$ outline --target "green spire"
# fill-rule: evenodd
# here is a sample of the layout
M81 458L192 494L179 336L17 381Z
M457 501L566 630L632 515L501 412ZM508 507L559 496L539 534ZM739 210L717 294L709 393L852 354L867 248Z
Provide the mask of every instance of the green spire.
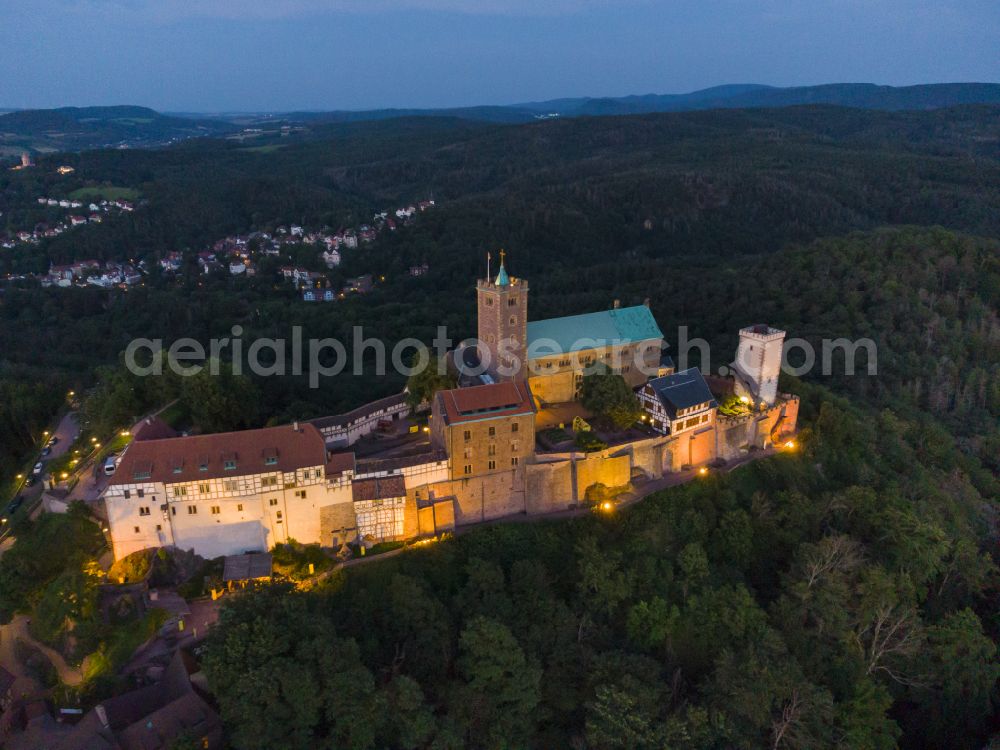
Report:
M504 265L504 261L505 251L501 249L500 254L501 263L499 272L494 283L498 286L510 286L510 280Z

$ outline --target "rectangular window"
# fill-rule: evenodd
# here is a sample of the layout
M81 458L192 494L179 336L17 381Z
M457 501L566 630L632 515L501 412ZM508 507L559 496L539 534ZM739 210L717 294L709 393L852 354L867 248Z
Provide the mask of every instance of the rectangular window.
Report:
M519 457L515 456L511 458L511 466L517 467L515 466L517 466L519 462Z
M277 511L276 513L276 517L279 521L281 520L283 516L282 511Z
M493 471L496 467L496 461L491 459L488 463L488 469Z
M150 479L151 473L148 471L138 471L134 473L133 478L136 480L146 480Z
M196 515L197 513L197 506L191 505L193 506L187 506L187 513L190 515Z
M130 491L131 490L125 489L124 492L124 497L125 499L129 499L131 494Z
M472 473L472 464L468 464L464 466L464 474L468 475Z
M138 534L139 532L140 534L140 528L139 526L135 526L134 528L134 532Z
M237 507L238 512L242 512L243 510L243 504L238 504Z
M174 493L173 493L175 497L179 497L186 496L187 492L186 487L174 487Z
M471 431L469 430L465 430L464 433L464 440L467 441L471 440Z
M267 487L272 487L277 485L277 477L263 477L262 480L262 486Z
M227 492L237 492L239 489L239 485L238 481L234 480L223 480L223 490Z
M275 456L269 456L265 458L265 464L268 465L276 465L278 461L277 457Z
M511 433L515 433L519 431L519 423L517 422L513 422L511 426Z
M198 485L199 491L202 494L209 494L211 490L211 485L207 483L203 483Z
M172 515L176 515L177 514L177 510L176 506L172 506L174 507L171 507L171 511Z
M236 461L231 459L224 461L224 470L235 470L237 467Z
M495 436L496 432L496 430L495 426L490 426L489 429L489 436Z
M176 474L180 474L183 470L183 466L181 465L177 465L172 468L172 473Z
M157 524L156 527L156 531L158 532L162 531L162 526L159 524Z
M137 497L139 498L143 498L144 496L144 489L139 488L141 489L137 489Z
M211 514L214 515L218 515L222 512L220 506L211 506Z
M139 515L142 516L149 516L150 514L150 508L147 506L143 506L139 507Z
M488 447L488 455L491 456L495 456L496 454L496 445L491 443Z
M278 500L276 498L273 498L269 499L269 505L271 506L275 506L278 504Z
M306 490L296 490L294 495L298 498L305 499L306 497Z

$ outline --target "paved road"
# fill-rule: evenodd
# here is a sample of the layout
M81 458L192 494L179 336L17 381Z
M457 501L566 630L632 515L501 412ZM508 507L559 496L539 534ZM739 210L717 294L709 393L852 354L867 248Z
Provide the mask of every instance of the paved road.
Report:
M24 615L17 615L10 623L3 627L3 640L13 642L16 638L26 643L45 654L56 670L61 681L66 685L75 686L81 684L83 680L82 672L78 669L67 664L62 655L49 647L35 640L28 631L28 617Z
M24 497L25 501L20 512L25 513L30 513L39 500L43 490L43 485L41 479L45 474L45 466L52 460L65 454L79 435L80 429L76 413L71 411L63 415L59 422L49 428L57 439L50 455L43 458L36 452L36 461L43 462L43 469L40 475L35 475L35 484L30 487L24 487L23 480L17 493ZM8 528L1 528L0 533L0 556L7 550L12 542Z

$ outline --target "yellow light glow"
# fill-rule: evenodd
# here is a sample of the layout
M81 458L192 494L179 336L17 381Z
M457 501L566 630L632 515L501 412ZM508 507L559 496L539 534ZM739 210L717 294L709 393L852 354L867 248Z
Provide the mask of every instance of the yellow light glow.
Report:
M44 436L48 436L50 434L48 430L46 430L42 432Z
M68 473L64 471L60 474L61 479L67 479L69 475Z
M423 432L428 433L430 432L430 430L429 426L424 426L423 428Z
M785 448L790 450L794 450L797 446L796 442L793 440L788 440L784 445Z
M73 397L75 395L75 391L71 390L67 393L69 397Z
M744 395L739 397L741 398L739 399L742 403L747 404L751 401L750 400L747 396Z
M702 476L704 476L708 474L708 470L706 467L702 467L698 469L698 474Z
M17 474L15 478L19 480L23 478L23 474Z
M603 511L607 512L611 512L614 508L613 502L608 501L604 501L600 506Z
M92 443L96 443L97 442L97 438L96 437L92 437L91 440Z
M99 443L97 443L93 446L96 448L100 448L101 446L101 444Z
M121 433L121 436L124 437L130 436L131 432L127 430L123 430Z

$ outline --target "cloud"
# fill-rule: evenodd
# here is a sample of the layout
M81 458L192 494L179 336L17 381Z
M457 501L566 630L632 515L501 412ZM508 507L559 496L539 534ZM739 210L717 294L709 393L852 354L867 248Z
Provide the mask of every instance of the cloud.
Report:
M171 22L197 18L246 19L260 19L273 20L338 13L371 14L410 11L423 11L470 15L521 16L555 16L575 14L595 8L605 8L637 3L643 0L58 0L63 7L90 14L97 13L122 20L141 20L159 22Z

